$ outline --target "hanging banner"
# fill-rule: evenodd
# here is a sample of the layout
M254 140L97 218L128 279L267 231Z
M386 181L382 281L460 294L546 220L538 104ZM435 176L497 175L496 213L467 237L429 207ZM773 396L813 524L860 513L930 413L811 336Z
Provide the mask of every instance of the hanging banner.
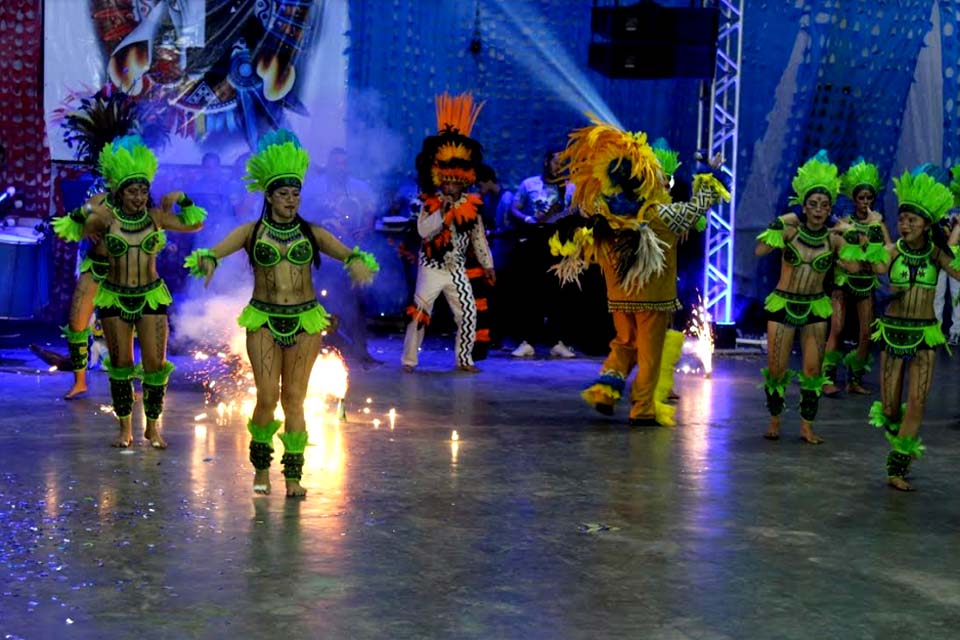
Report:
M44 101L52 155L57 160L73 160L73 154L57 133L62 117L82 99L104 89L123 92L150 105L152 114L159 110L173 140L170 149L181 162L197 162L205 151L236 155L254 147L260 134L280 126L310 130L309 121L320 115L326 120L344 105L346 59L345 61L346 0L45 0Z

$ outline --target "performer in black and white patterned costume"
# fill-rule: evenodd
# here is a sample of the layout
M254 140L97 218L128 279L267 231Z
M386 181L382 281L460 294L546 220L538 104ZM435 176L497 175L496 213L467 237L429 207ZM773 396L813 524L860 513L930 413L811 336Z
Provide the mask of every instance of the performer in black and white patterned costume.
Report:
M443 292L458 327L455 342L457 370L477 373L472 354L475 339L477 310L465 263L467 250L471 245L488 281L495 282L494 266L479 211L482 201L480 195L465 192L476 180L476 168L482 160L482 149L477 142L468 137L481 106L474 104L470 93L452 97L445 94L437 100L438 134L425 139L416 161L421 192L417 228L422 241L418 261L418 272L413 304L408 309L410 320L405 335L402 362L404 372L412 372L418 363L418 353L436 298Z

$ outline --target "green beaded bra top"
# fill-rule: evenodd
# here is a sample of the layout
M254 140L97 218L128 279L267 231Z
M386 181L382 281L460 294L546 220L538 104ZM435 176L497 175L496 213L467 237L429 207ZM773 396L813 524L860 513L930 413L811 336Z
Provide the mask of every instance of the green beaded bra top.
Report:
M292 264L299 266L307 265L313 260L314 254L313 244L302 234L300 220L295 220L288 223L279 223L264 216L261 220L262 225L265 229L264 236L278 243L286 246L286 253L282 255L277 245L259 238L254 242L252 255L254 263L261 267L271 267L275 266L285 259Z
M784 260L790 265L795 267L804 264L809 264L813 270L819 273L826 273L834 262L834 255L828 241L829 230L825 227L817 231L813 231L801 224L795 237L785 245L783 252ZM823 253L818 254L810 260L804 260L798 249L793 245L797 242L811 249L826 249Z

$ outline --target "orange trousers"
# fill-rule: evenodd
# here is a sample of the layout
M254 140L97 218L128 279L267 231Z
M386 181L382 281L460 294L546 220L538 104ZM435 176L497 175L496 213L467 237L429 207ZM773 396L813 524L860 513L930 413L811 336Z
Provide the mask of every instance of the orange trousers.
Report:
M631 418L655 418L655 392L659 375L665 337L672 318L672 312L656 311L639 311L635 312L612 312L616 335L610 343L610 352L603 364L602 371L613 370L622 374L625 379L636 365L637 373L630 390L631 409L629 414Z

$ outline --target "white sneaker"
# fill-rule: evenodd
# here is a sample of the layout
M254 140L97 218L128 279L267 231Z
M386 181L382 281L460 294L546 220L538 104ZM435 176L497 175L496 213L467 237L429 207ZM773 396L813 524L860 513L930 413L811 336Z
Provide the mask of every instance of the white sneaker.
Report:
M510 354L514 357L531 357L535 355L535 350L528 342L524 341Z
M550 349L550 355L554 357L567 358L572 358L577 357L575 353L561 341L557 341L559 342Z
M960 346L960 336L952 335L949 337L948 344L950 346Z

